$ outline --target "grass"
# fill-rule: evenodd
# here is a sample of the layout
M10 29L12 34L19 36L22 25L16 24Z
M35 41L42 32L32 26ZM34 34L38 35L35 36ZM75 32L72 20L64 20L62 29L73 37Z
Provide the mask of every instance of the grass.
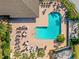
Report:
M78 59L79 59L79 44L77 45L75 45L75 58Z

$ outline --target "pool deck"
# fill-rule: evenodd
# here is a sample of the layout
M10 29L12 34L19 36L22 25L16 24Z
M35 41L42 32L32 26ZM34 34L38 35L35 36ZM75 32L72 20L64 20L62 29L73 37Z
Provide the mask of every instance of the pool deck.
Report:
M23 49L22 45L23 43L24 42L28 40L29 41L29 45L36 46L36 45L43 48L45 46L47 46L46 54L44 58L41 59L49 59L49 58L48 54L49 50L55 49L54 45L56 44L51 40L39 40L35 38L34 39L35 31L35 27L38 26L48 26L48 14L53 11L54 11L54 9L52 5L48 8L42 8L39 6L39 16L40 17L36 18L36 23L16 23L17 20L14 20L15 23L10 23L12 24L12 28L11 39L12 39L10 45L11 43L11 49L14 53L15 48L14 50L15 44L15 40L16 32L16 28L20 27L21 26L25 26L29 29L25 32L27 32L27 37L25 39L21 39L20 42L21 49ZM63 21L61 25L62 25L62 32L61 30L62 34L64 34L66 40L66 25L64 21ZM62 47L66 46L66 41L65 39L64 43L63 43L58 47ZM60 12L63 16L64 15L64 11L61 9L60 8ZM44 15L43 16L42 11L45 9L46 9L46 11ZM61 20L64 20L64 16L63 19ZM40 59L42 58L37 58Z

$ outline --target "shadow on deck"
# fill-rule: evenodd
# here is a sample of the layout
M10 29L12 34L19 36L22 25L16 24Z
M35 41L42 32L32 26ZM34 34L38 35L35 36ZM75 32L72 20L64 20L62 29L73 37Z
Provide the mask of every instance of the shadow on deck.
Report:
M36 19L34 18L10 18L9 21L11 23L35 23L36 21Z

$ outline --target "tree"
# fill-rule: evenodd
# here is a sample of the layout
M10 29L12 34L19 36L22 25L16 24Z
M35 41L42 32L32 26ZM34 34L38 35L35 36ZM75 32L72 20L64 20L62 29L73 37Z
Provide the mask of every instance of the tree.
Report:
M10 36L6 34L10 32L8 32L9 28L7 27L9 27L5 22L1 22L0 25L0 48L2 49L2 53L1 53L3 57L4 55L4 58L2 59L7 59L8 58L9 59L10 55L10 40L9 40ZM7 38L8 36L9 38ZM8 39L8 41L6 40Z
M67 13L66 17L71 19L72 20L79 19L79 15L75 9L75 5L67 0L60 0L60 1L67 9Z
M0 49L0 59L2 59L2 49Z
M3 59L11 59L7 56L4 56Z
M39 48L37 54L38 57L44 57L45 53L45 50L43 48Z
M9 56L10 54L10 50L11 49L7 48L5 49L4 50L4 56Z
M64 42L65 39L64 34L60 34L57 38L57 42Z
M28 58L32 59L35 59L35 53L33 51L31 54L30 52L30 57Z

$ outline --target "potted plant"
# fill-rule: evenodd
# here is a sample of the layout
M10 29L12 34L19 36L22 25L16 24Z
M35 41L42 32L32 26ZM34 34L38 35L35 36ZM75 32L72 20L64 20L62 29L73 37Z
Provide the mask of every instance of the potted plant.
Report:
M39 48L37 54L38 57L44 57L45 55L45 50L43 48Z
M57 38L57 42L64 42L65 39L64 34L60 34Z

